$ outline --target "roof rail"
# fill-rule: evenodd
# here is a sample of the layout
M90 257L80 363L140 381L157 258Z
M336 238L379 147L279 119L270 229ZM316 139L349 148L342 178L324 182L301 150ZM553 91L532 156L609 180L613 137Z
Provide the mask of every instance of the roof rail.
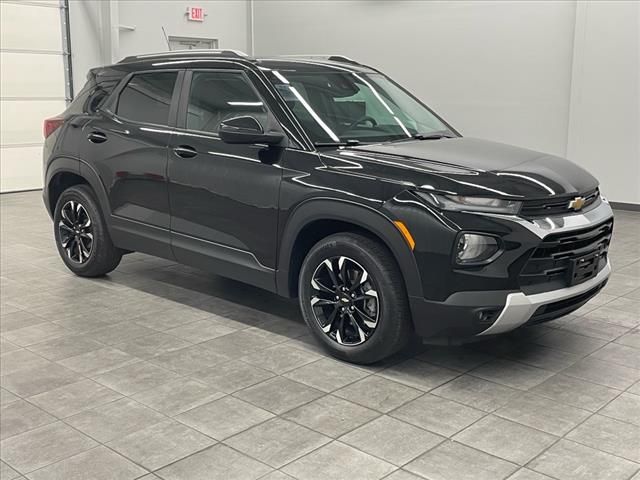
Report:
M223 49L189 49L187 50L174 50L150 54L136 55L126 57L119 62L120 63L132 62L135 61L148 59L170 57L176 55L192 55L196 56L211 55L215 55L223 57L239 58L246 59L252 59L247 54L239 50Z
M297 54L295 55L282 55L279 57L286 58L294 58L314 60L324 60L351 64L356 65L362 65L361 63L354 60L348 57L343 55L329 54Z

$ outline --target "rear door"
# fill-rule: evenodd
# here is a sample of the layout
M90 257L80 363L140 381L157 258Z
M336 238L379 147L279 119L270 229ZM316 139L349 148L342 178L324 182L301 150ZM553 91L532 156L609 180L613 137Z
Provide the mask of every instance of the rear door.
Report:
M224 143L217 133L221 122L230 118L247 115L255 117L266 130L281 128L268 109L244 70L198 70L187 72L179 110L178 128L172 139L168 168L171 215L172 247L178 261L208 269L226 276L271 289L275 288L274 271L275 267L279 193L282 171L280 164L285 150L261 145L235 145Z
M171 256L169 229L170 224L167 175L168 147L172 131L169 126L175 119L179 89L182 72L175 70L136 73L127 77L102 111L83 128L84 141L81 157L89 160L103 181L109 201L115 240L118 245L162 256Z

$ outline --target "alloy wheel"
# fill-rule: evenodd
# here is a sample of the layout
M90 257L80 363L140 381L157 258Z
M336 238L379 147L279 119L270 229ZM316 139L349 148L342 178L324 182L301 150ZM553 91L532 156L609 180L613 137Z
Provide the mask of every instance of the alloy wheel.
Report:
M345 256L336 256L325 260L315 269L311 281L312 290L310 301L313 313L316 320L324 333L334 341L342 345L358 345L364 343L374 332L378 325L380 308L379 299L374 280L368 272L357 261Z
M94 238L92 221L83 205L76 200L70 200L65 203L61 210L61 218L58 225L60 243L62 247L71 261L81 264L86 262L89 258L92 251Z

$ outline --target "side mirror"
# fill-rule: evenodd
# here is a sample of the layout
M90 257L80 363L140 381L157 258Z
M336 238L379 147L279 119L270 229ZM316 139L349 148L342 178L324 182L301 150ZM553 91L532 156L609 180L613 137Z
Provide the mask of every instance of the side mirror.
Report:
M281 144L285 137L284 133L278 132L269 132L265 133L263 127L257 119L251 116L240 116L221 121L218 131L219 136L225 143L234 144L259 144L276 145Z

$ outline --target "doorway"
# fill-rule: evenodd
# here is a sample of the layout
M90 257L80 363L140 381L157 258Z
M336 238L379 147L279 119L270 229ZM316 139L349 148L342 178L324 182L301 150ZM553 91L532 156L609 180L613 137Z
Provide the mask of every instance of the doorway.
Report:
M181 50L204 49L218 49L218 39L193 37L188 37L168 36L170 50Z

